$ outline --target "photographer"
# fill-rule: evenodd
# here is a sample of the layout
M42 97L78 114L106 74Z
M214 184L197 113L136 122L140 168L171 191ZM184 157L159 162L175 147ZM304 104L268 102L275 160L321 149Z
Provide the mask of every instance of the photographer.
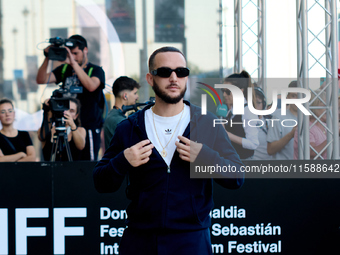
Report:
M141 86L133 79L125 76L121 76L115 80L112 87L112 91L115 97L115 104L113 108L109 113L105 121L104 126L105 148L106 149L108 148L111 140L115 132L116 127L122 120L126 119L126 117L122 110L122 106L125 105L125 106L134 105L138 99L138 90Z
M86 146L82 154L82 160L97 160L97 157L100 146L100 134L103 121L102 117L104 106L104 96L102 90L105 86L105 74L102 68L96 65L89 63L87 57L88 51L86 39L79 35L73 35L68 40L74 45L65 47L67 54L66 58L63 62L64 64L54 69L51 73L47 73L48 62L51 49L56 48L54 44L44 49L45 59L38 71L36 79L38 84L54 83L58 84L61 82L70 86L82 87L83 91L76 96L79 100L82 106L80 117L83 126L86 130Z
M74 98L70 98L69 110L64 111L63 113L64 122L66 130L63 132L67 132L67 140L70 147L70 150L73 160L81 160L82 151L85 147L86 134L86 130L81 126L80 117L79 119L80 111L80 101ZM44 120L41 128L38 129L38 137L42 144L43 155L45 161L50 161L53 142L53 137L56 131L55 120L53 120L53 114L50 108L49 100L46 100L44 104ZM67 151L64 147L64 151L60 151L61 155L61 161L68 161ZM47 132L45 123L48 123L47 128L48 126Z

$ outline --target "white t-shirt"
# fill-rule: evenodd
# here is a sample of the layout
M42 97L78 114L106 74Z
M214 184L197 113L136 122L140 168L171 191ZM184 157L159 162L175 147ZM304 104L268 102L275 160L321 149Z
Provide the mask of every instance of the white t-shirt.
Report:
M259 119L258 126L258 139L260 144L259 145L255 150L253 159L256 160L271 160L272 158L272 156L267 153L267 139L268 127L268 123L266 119L262 117Z
M182 116L182 112L174 116L170 117L163 117L152 113L152 108L145 111L145 126L148 139L149 139L161 156L164 146L167 156L162 158L169 167L173 156L176 149L175 141L178 141L178 136L183 134L188 125L190 121L190 107L184 104L184 111ZM152 120L154 116L154 121Z
M290 132L293 128L294 127L288 127L293 125L296 123L293 121L288 121L288 119L297 121L297 116L295 116L289 109L286 111L286 115L281 115L280 111L276 110L273 114L272 120L277 119L279 120L277 121L270 122L269 129L267 135L267 142L272 142L280 140L282 138ZM282 150L273 155L273 159L282 160L290 160L294 159L294 139L292 138L282 149ZM285 123L286 126L283 126L281 122L285 120L287 120Z
M257 120L258 116L254 114L250 111L248 106L244 106L244 113L242 116L242 123L246 123L243 127L245 133L245 137L243 138L242 139L242 147L246 149L253 150L254 150L259 146L258 133L258 128L251 126L248 124L250 120ZM233 108L230 109L232 110L230 110L232 114L231 119L233 119L235 115L233 113ZM246 104L247 102L245 98L244 99L244 103ZM251 123L252 126L255 123Z

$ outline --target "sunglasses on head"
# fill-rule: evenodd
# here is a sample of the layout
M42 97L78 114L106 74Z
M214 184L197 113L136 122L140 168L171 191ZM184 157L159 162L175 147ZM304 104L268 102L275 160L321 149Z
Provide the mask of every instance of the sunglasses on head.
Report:
M228 89L222 89L222 92L227 94L228 95L232 94L230 93L232 92Z
M151 72L152 75L157 76L164 78L167 78L171 76L172 72L175 72L178 78L181 78L189 76L190 70L187 68L183 67L179 67L175 69L173 69L166 67L161 67L157 69L152 71Z

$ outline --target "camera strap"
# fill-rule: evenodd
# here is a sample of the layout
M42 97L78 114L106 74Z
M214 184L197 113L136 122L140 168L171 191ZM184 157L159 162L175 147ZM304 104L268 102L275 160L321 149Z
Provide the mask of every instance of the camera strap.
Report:
M46 141L46 137L48 137L50 135L51 131L48 124L49 120L48 119L48 113L50 110L48 106L44 104L43 105L43 109L44 111L42 124L40 130L40 139L41 137L42 141ZM44 134L44 129L45 131L45 137Z
M61 80L64 81L66 70L67 70L68 64L64 64L64 65L61 72ZM90 67L88 72L88 76L91 77L93 71L93 67Z
M17 153L17 151L11 141L4 135L0 133L0 136L4 138L4 139L8 144L10 147L14 152L15 153Z

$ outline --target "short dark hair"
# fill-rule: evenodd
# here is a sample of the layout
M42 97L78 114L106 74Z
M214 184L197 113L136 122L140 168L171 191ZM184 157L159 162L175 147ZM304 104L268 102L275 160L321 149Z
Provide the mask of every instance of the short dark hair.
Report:
M290 82L288 86L290 88L298 87L297 81L295 80L294 80Z
M153 69L154 71L154 61L155 57L158 53L171 52L175 52L179 53L185 58L184 54L178 49L174 47L169 46L165 46L165 47L160 48L154 51L151 55L148 62L149 71L150 73Z
M14 109L14 107L13 102L9 99L8 98L4 98L0 100L0 105L7 103L11 104Z
M82 51L86 46L87 48L87 42L85 38L83 36L76 34L77 35L72 35L72 36L68 38L71 39L74 41L74 45L75 46L71 47L68 48L72 49L76 47L77 47Z
M247 95L248 91L247 88L249 87L253 88L253 85L251 81L251 77L249 73L246 71L244 70L240 72L242 73L234 73L230 75L224 79L224 83L230 83L234 85L243 90L244 97L247 99L248 93ZM252 98L255 99L254 97ZM254 96L254 94L252 95Z
M121 91L126 90L132 91L135 88L139 89L140 87L140 85L133 79L126 76L121 76L115 80L112 87L112 91L115 97L117 97Z

